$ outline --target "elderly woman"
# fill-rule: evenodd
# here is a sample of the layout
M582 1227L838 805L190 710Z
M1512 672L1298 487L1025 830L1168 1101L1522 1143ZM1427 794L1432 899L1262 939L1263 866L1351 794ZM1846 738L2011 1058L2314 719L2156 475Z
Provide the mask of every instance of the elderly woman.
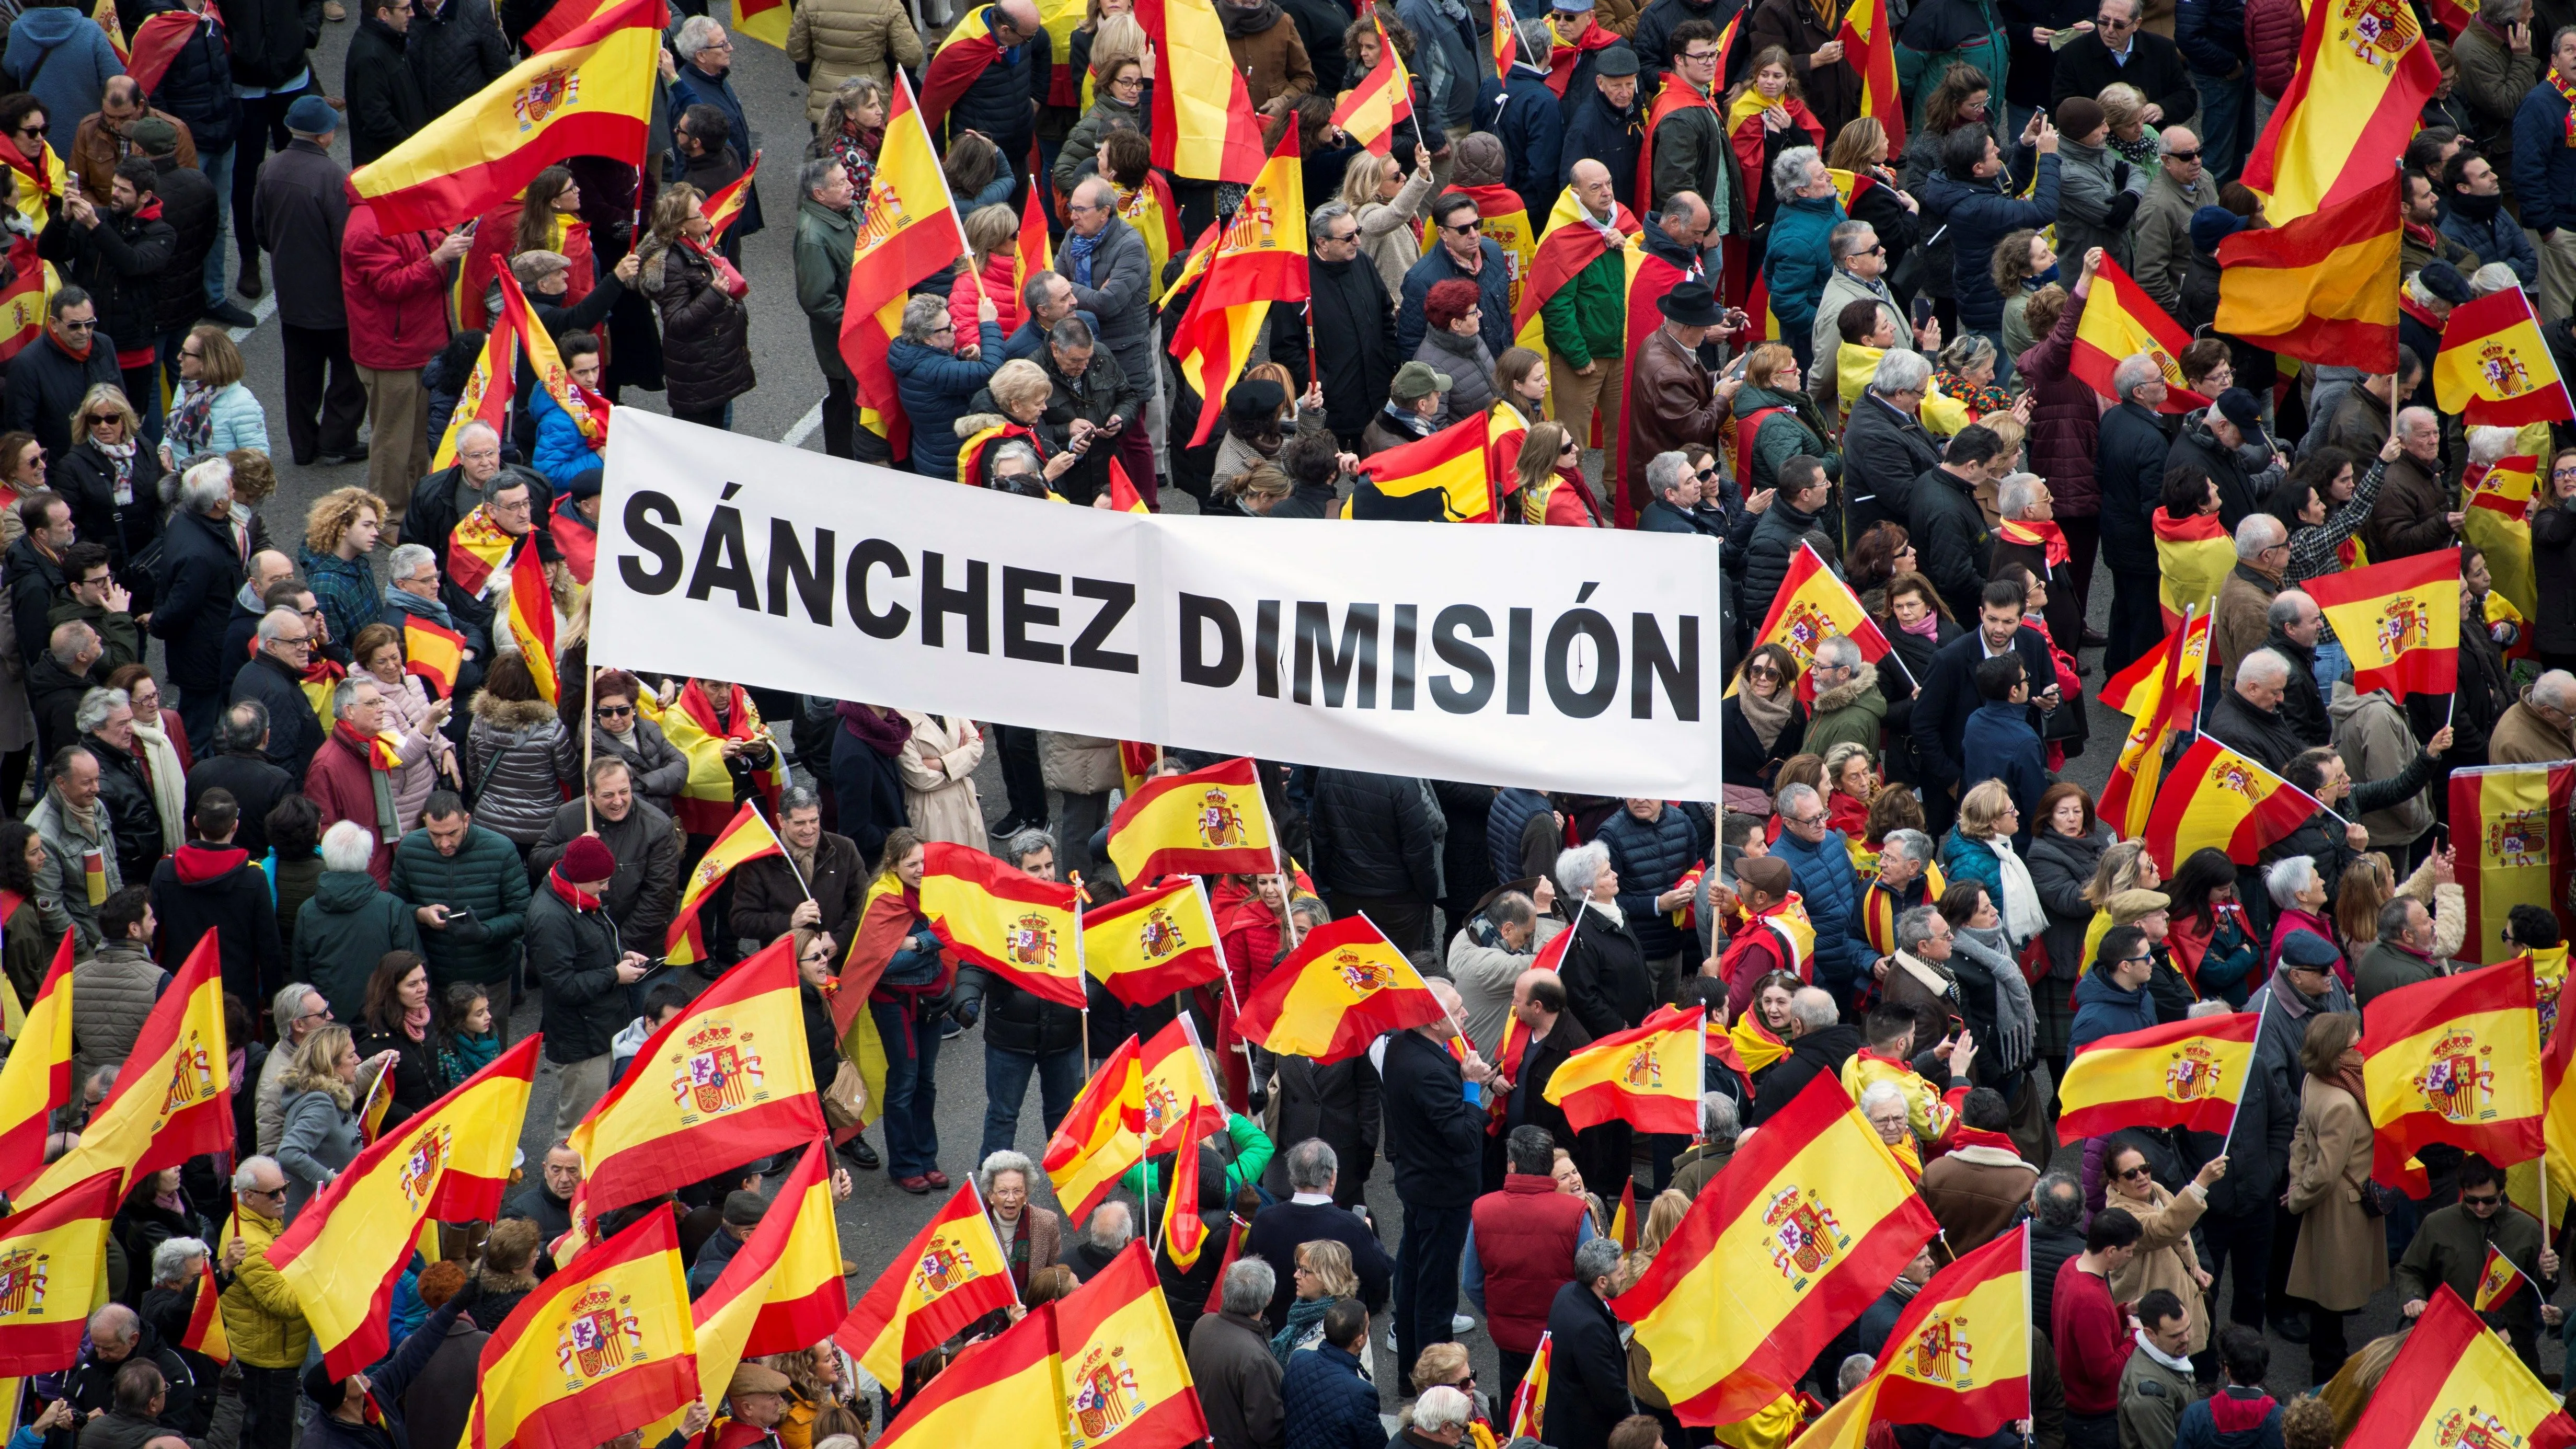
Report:
M1992 891L2017 944L2041 933L2047 921L2027 867L2012 843L2022 832L2019 808L2002 779L1989 779L1969 788L1959 801L1959 818L1941 846L1942 863L1951 881L1972 880Z
M1493 357L1481 337L1482 317L1479 286L1473 281L1453 278L1431 284L1423 303L1426 331L1413 356L1452 380L1443 424L1484 412L1493 402Z
M1910 1179L1919 1181L1921 1172L1920 1151L1910 1124L1909 1105L1902 1089L1889 1080L1872 1081L1862 1092L1857 1102L1863 1115L1883 1143L1887 1145L1906 1169Z
M1036 1174L1032 1161L1022 1153L1005 1149L988 1154L977 1171L977 1183L996 1237L1001 1244L1015 1284L1025 1294L1029 1274L1036 1268L1055 1266L1060 1245L1061 1220L1055 1213L1030 1203L1030 1185Z
M2323 1012L2310 1017L2299 1057L2305 1072L2298 1123L2291 1146L2286 1208L2301 1221L2286 1291L2311 1303L2309 1350L2312 1377L2321 1383L2333 1376L2347 1356L2345 1315L2363 1307L2389 1277L2385 1219L2363 1202L2378 1190L2372 1183L2374 1136L2363 1079L2360 1017L2349 1012Z
M1779 467L1791 457L1801 455L1819 459L1829 477L1840 477L1842 456L1818 404L1803 386L1795 355L1785 343L1767 342L1753 348L1745 363L1744 384L1731 405L1737 429L1753 428L1750 478L1739 480L1747 496L1776 488Z
M1953 340L1940 351L1934 379L1943 393L1961 402L1972 420L1982 419L1986 413L2008 411L2013 403L2010 394L1995 382L2000 354L1991 339L1971 331Z
M1358 1297L1360 1288L1349 1246L1336 1239L1314 1239L1297 1246L1293 1271L1294 1295L1290 1301L1285 1325L1269 1340L1272 1357L1285 1369L1291 1354L1301 1349L1314 1349L1323 1342L1321 1318L1335 1300ZM1360 1356L1360 1376L1373 1382L1372 1356L1364 1352Z
M1574 938L1559 966L1570 1011L1595 1040L1640 1021L1654 1005L1654 987L1641 946L1618 901L1620 878L1612 863L1608 847L1597 839L1559 853L1553 871L1560 899L1577 921L1567 933ZM1607 1197L1625 1176L1627 1128L1612 1123L1609 1130L1618 1140L1615 1153L1605 1144L1596 1152L1588 1134L1578 1140L1586 1181Z
M149 1263L150 1286L144 1291L139 1311L141 1318L203 1383L215 1382L205 1375L219 1374L223 1366L181 1345L195 1311L198 1291L212 1291L202 1270L209 1264L213 1252L201 1236L179 1235L160 1238L144 1261ZM129 1259L129 1274L135 1260Z
M2201 1266L2191 1232L2208 1206L2208 1189L2226 1174L2229 1159L2224 1154L2211 1158L2177 1194L2155 1181L2147 1154L2124 1134L2112 1139L2105 1162L2105 1205L2124 1209L2136 1218L2144 1232L2133 1257L2113 1274L2110 1287L2116 1302L2133 1302L2154 1289L2171 1290L2183 1303L2189 1325L2189 1352L2198 1353L2208 1345L2211 1334L2203 1296L2213 1279Z
M179 387L172 400L158 453L164 471L176 471L188 460L245 448L266 452L269 444L263 407L243 381L246 366L226 327L208 322L188 331L178 349Z
M901 403L912 426L912 470L928 478L953 479L957 476L955 424L1002 365L1003 334L996 305L988 296L977 303L978 338L960 344L947 299L934 295L916 295L906 302L898 335L887 347L887 363L896 380Z
M2159 137L2150 131L2144 112L2148 102L2137 87L2124 83L2114 83L2101 91L2098 97L2108 123L2107 147L2137 170L2152 176L2158 167L2160 156Z
M1725 784L1770 794L1780 763L1801 751L1808 715L1792 687L1800 669L1793 655L1782 645L1767 643L1751 652L1744 664L1742 687L1721 704Z
M2265 871L2265 886L2278 912L2265 955L2266 969L2279 970L2285 946L2294 935L2313 936L2331 953L2330 969L2335 979L2348 990L2353 982L2351 969L2343 954L2343 944L2328 914L2329 893L2327 885L2312 856L2292 855L2270 864Z
M977 392L951 426L956 446L955 477L968 485L1018 491L1018 487L996 481L1002 469L1002 448L1013 440L1027 446L1045 487L1050 491L1082 462L1091 447L1087 439L1066 439L1044 421L1055 387L1043 366L1024 358L1005 361L994 371L986 388Z
M317 497L308 510L299 565L316 596L332 641L343 643L353 640L364 626L375 623L384 610L368 559L378 544L390 511L383 498L358 487L341 487Z
M650 234L640 246L639 290L655 304L661 329L668 404L674 417L709 427L730 427L731 402L757 385L748 344L747 281L714 250L698 189L680 182L662 189L653 205Z
M1339 199L1350 207L1361 228L1361 251L1376 265L1390 297L1400 296L1405 275L1418 259L1422 210L1431 193L1433 178L1430 162L1417 143L1408 154L1410 160L1367 154L1354 158L1345 171ZM1369 21L1365 17L1352 25L1352 34L1369 31ZM1370 48L1376 44L1374 33L1365 37Z
M159 536L162 512L160 485L166 471L155 454L140 443L140 421L121 387L101 384L88 389L71 421L72 448L52 465L51 485L71 507L76 538L106 547L116 580L134 594L132 612L142 614L150 611L153 581L139 565Z
M290 1220L353 1160L362 1145L353 1102L363 1061L347 1028L333 1023L318 1028L299 1045L281 1078L283 1127L275 1156L287 1179L286 1217ZM372 1063L379 1071L391 1060L392 1052L384 1052Z
M122 665L108 675L107 689L126 692L132 712L133 753L144 762L167 851L176 851L188 835L183 781L192 764L192 755L176 712L162 707L162 688L143 664Z
M1874 758L1868 746L1848 740L1832 744L1824 753L1824 773L1827 784L1828 827L1857 841L1866 831L1870 805L1879 787Z
M422 805L444 775L448 788L461 788L464 782L452 743L442 731L452 709L452 698L429 699L423 679L406 671L402 635L390 625L371 622L356 631L350 649L356 669L380 684L387 732L396 738L395 749L401 761L391 773L395 820L409 825L417 822Z

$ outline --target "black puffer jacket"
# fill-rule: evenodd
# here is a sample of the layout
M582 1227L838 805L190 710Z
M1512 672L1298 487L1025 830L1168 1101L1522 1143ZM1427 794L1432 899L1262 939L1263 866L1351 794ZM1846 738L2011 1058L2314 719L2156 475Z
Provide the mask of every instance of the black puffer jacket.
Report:
M50 481L71 505L77 538L107 547L116 578L141 595L134 604L135 613L151 609L151 581L135 572L133 563L160 532L159 488L163 474L156 451L139 447L132 458L131 502L121 506L116 503L113 463L94 442L83 442L55 462Z
M1310 814L1314 880L1324 890L1365 897L1433 901L1441 895L1437 853L1425 784L1416 778L1325 768L1315 776Z
M239 85L274 88L293 80L308 67L308 53L319 41L323 19L322 0L219 0L232 78Z
M950 1005L966 1021L980 1011L989 1048L1032 1056L1049 1056L1073 1050L1082 1043L1082 1018L1079 1010L1043 1000L1018 985L977 965L960 966Z
M661 325L668 406L675 412L702 412L718 408L753 389L757 382L748 345L748 311L718 284L710 262L687 245L647 250L639 277L640 288L655 304Z
M511 47L501 31L490 0L446 0L441 6L418 8L404 35L403 58L417 79L430 117L437 118L511 69Z
M220 239L218 201L212 182L196 167L179 165L172 156L154 160L162 219L173 231L171 262L152 280L152 317L156 332L166 334L189 326L204 312L202 262Z
M542 1029L547 1059L565 1065L609 1054L618 1031L632 1018L626 991L616 978L616 967L624 951L615 922L602 910L575 911L554 889L549 878L541 878L531 896L524 937L529 960L537 963L543 991Z
M156 336L157 279L171 266L177 240L156 196L126 215L100 207L95 226L81 227L72 221L67 208L57 204L39 239L39 255L57 264L65 282L87 289L95 303L99 330L128 347L149 347Z
M1591 1037L1598 1038L1638 1025L1655 1006L1653 981L1646 965L1646 954L1629 924L1615 923L1601 910L1586 908L1568 931L1573 939L1561 961L1560 969L1570 1011Z
M1653 822L1642 821L1623 807L1602 822L1596 836L1607 848L1620 885L1617 900L1646 957L1659 959L1684 950L1689 936L1674 926L1669 914L1654 909L1655 897L1670 889L1702 854L1697 832L1687 811L1667 803ZM1588 928L1601 920L1597 914L1584 922Z
M993 59L947 112L947 134L952 139L966 129L974 129L994 141L1012 166L1026 156L1036 114L1031 101L1044 102L1048 92L1053 58L1050 37L1042 33ZM988 25L996 17L986 15Z
M200 154L217 153L233 144L239 129L239 104L234 94L225 32L215 14L198 17L188 41L177 51L148 99L151 106L182 121ZM137 10L139 17L186 10L179 0L147 0Z
M1767 614L1784 581L1791 560L1798 554L1804 534L1820 526L1820 515L1802 513L1789 505L1784 497L1775 497L1773 505L1758 516L1745 552L1741 575L1740 611Z

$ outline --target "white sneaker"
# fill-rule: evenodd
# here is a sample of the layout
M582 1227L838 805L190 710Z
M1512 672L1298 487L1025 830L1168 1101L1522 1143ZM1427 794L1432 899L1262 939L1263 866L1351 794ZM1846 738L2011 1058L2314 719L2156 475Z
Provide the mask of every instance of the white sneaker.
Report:
M1470 1331L1474 1327L1475 1321L1471 1316L1462 1313L1453 1315L1451 1324L1453 1335L1462 1335Z

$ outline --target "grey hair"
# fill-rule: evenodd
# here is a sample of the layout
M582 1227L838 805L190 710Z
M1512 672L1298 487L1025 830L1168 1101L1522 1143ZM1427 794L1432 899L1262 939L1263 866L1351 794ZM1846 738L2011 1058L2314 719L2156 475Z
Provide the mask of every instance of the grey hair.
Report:
M1031 827L1014 833L1005 844L1007 858L1014 863L1041 849L1052 851L1056 849L1056 842L1051 833L1042 828Z
M917 343L924 343L940 321L950 315L946 297L920 293L906 301L899 326L899 334L903 339ZM705 17L691 17L696 21Z
M217 738L221 753L245 753L257 749L270 728L270 719L265 705L254 698L235 702L224 711L217 728Z
M231 1181L232 1189L237 1196L255 1191L259 1178L259 1169L263 1166L284 1176L283 1169L274 1157L262 1154L245 1158L237 1166Z
M2268 513L2257 512L2248 515L2235 529L2235 552L2240 561L2250 562L2258 558L2263 552L2286 542L2287 530L2281 520Z
M2064 1171L2052 1171L2040 1178L2033 1190L2033 1215L2043 1226L2065 1229L2077 1227L2083 1216L2085 1201L2081 1183Z
M1828 250L1830 259L1838 264L1866 250L1863 238L1875 241L1875 227L1867 221L1847 220L1833 227L1828 235Z
M786 815L802 809L821 809L821 798L813 787L795 783L782 790L777 810L782 822Z
M1934 849L1933 843L1927 833L1910 828L1898 828L1887 832L1882 842L1882 855L1887 848L1895 848L1909 860L1917 864L1930 863Z
M1651 496L1661 498L1690 479L1693 472L1687 455L1679 451L1668 451L1655 455L1646 465L1645 478Z
M1837 1370L1836 1385L1838 1395L1848 1395L1857 1389L1874 1370L1876 1361L1871 1355L1864 1353L1853 1353L1846 1357Z
M293 608L279 607L264 614L257 626L256 633L259 645L264 648L276 642L286 626L301 621L301 615Z
M1285 1170L1292 1191L1324 1192L1335 1180L1339 1169L1336 1150L1322 1138L1307 1138L1288 1148Z
M837 158L827 154L807 161L798 171L798 185L800 194L810 196L826 187L835 173L843 170Z
M1096 345L1096 338L1090 326L1078 315L1067 315L1056 322L1048 331L1048 339L1054 346L1069 349L1091 348Z
M1929 904L1910 908L1899 914L1895 923L1895 934L1899 949L1910 953L1932 935L1930 923L1938 913L1937 908Z
M1904 1091L1893 1082L1882 1079L1870 1083L1861 1093L1857 1104L1865 1115L1873 1105L1892 1100L1902 1103L1905 1099Z
M1107 210L1114 209L1116 202L1115 192L1110 182L1096 174L1078 183L1071 194L1071 199L1083 201L1086 206Z
M320 855L325 871L356 873L368 871L375 849L375 837L372 831L352 820L344 820L334 824L325 832L320 845Z
M184 1281L191 1262L212 1256L204 1240L192 1237L174 1237L164 1240L154 1249L151 1260L151 1275L154 1286L174 1286Z
M93 688L84 693L77 704L74 721L76 730L85 735L92 733L107 721L119 706L130 708L130 697L127 691L119 689Z
M2125 358L2115 367L2113 377L2113 393L2123 402L2130 401L2132 392L2146 383L2164 381L2163 369L2156 359L2147 353L2140 352Z
M1588 1286L1596 1280L1617 1273L1622 1255L1618 1241L1604 1236L1596 1236L1586 1240L1576 1249L1574 1257L1575 1281Z
M1025 463L1029 471L1043 473L1043 464L1033 446L1023 438L1005 438L994 445L987 470L988 477L1003 476L1004 465Z
M2429 423L2438 431L2440 424L2440 416L2434 409L2417 406L2411 406L2399 411L2396 420L2398 432L2402 434L2410 429L2419 421Z
M2383 905L2377 916L2377 939L2382 942L2396 942L2403 938L2409 923L2411 907L2421 907L2421 903L2411 896L2399 895Z
M393 548L388 559L388 579L397 582L415 578L425 570L433 573L437 572L437 555L423 544L403 543Z
M1275 1272L1267 1261L1256 1255L1241 1257L1227 1268L1222 1288L1221 1305L1224 1311L1247 1317L1265 1312L1275 1292L1277 1282Z
M1786 150L1773 160L1771 167L1771 181L1777 193L1784 196L1807 185L1807 166L1823 164L1815 146L1797 146Z
M48 652L58 665L77 675L81 656L98 641L96 631L84 621L70 620L55 627L48 639Z
M308 996L320 994L317 988L306 982L295 982L281 989L272 999L272 1017L278 1039L282 1042L291 1036L294 1023L301 1016L304 999Z
M230 511L232 490L232 468L228 461L219 456L195 464L182 475L177 501L178 508L185 513L203 516L222 516Z
M1968 331L1951 340L1940 352L1941 365L1963 374L1971 370L1980 363L1994 359L1999 355L1995 342L1976 332Z
M2518 430L2502 427L2479 427L2468 430L2468 459L2472 462L2490 464L2507 455L2513 450Z
M2491 262L2480 266L2466 278L2474 296L2485 296L2519 286L2519 277L2507 263Z
M381 682L369 677L351 676L340 681L333 690L332 711L335 720L345 719L357 706L361 689L372 688L382 696Z
M1000 1174L1017 1171L1023 1178L1024 1184L1033 1186L1037 1179L1036 1169L1030 1158L1016 1150L1002 1149L987 1155L975 1173L978 1193L989 1197L993 1183Z
M2288 909L2295 905L2299 894L2317 881L2318 875L2313 859L2305 855L2290 855L2276 862L2265 871L2266 890L2277 908Z
M121 1343L131 1341L139 1336L142 1325L139 1316L132 1308L120 1303L110 1302L93 1312L88 1319L89 1336L94 1340L106 1340Z
M467 438L479 434L490 439L498 447L501 441L499 430L488 422L478 419L468 422L458 429L457 442L460 455Z
M1731 1145L1741 1132L1740 1111L1735 1099L1724 1094L1711 1092L1702 1095L1700 1106L1701 1135L1718 1145Z
M1414 1407L1414 1427L1426 1435L1434 1435L1467 1425L1473 1419L1474 1405L1463 1390L1451 1385L1435 1385L1422 1389ZM1522 22L1524 27L1542 22Z
M1863 662L1860 649L1856 642L1847 636L1837 634L1825 637L1815 646L1813 663L1828 667L1857 669Z
M1338 218L1352 214L1349 205L1335 199L1312 209L1309 220L1309 238L1320 238L1331 222Z
M683 22L673 40L673 48L683 61L692 61L723 35L722 27L715 20L703 15L696 15Z
M2564 670L2550 670L2542 673L2530 687L2529 696L2534 703L2566 711L2576 708L2576 675Z
M1547 61L1555 43L1553 31L1547 19L1540 17L1518 20L1514 26L1521 48L1520 60L1541 70L1548 69ZM1534 55L1539 58L1533 62L1528 58Z
M1606 844L1596 839L1558 853L1555 868L1556 882L1562 895L1570 901L1579 901L1589 896L1593 884L1603 869L1608 868L1610 857Z
M1869 384L1869 390L1884 397L1905 391L1922 389L1931 377L1931 364L1918 353L1902 348L1890 348L1882 355Z
M1095 1210L1086 1228L1086 1233L1092 1245L1112 1250L1124 1247L1134 1237L1134 1221L1132 1211L1125 1202L1113 1198L1102 1202Z
M1839 1020L1839 1007L1830 994L1821 988L1809 986L1800 988L1792 994L1790 1011L1806 1030L1819 1030L1835 1026Z
M2197 1019L2232 1013L2236 1010L2226 999L2213 997L2194 1002L2186 1011L2186 1019Z
M2266 648L2252 650L2238 664L2237 677L2240 682L2250 679L2259 684L2285 684L2289 676L2290 665L2287 659L2276 651Z
M1803 782L1793 782L1782 787L1774 804L1784 819L1793 808L1806 801L1816 801L1821 807L1821 798L1814 787Z
M2314 607L2312 598L2302 590L2285 589L2276 594L2266 612L2266 624L2280 629L2300 623L2306 615L2302 605Z
M1052 291L1052 284L1061 275L1051 269L1042 269L1032 274L1022 289L1022 303L1027 313L1034 315Z
M2529 0L2481 0L2478 10L2479 17L2502 29L2520 21L2528 11Z
M2009 476L1997 487L1998 508L2004 518L2019 519L2037 504L2039 492L2044 482L2037 474L2020 473Z

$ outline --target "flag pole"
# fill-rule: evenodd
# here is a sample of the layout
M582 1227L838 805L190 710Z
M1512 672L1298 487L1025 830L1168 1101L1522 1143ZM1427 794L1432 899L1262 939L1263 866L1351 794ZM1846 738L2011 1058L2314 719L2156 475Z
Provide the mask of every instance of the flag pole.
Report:
M2245 1094L2250 1088L2253 1059L2249 1059L2248 1079L2241 1084L2226 1133L2222 1139L2220 1156L2228 1155L2234 1132L2240 1117ZM2263 1002L2258 1008L2258 1018L2254 1058L2259 1058L2262 1025L2272 995L2267 984L2263 993Z
M590 776L594 755L596 707L596 682L600 670L589 663L587 656L587 640L585 640L585 685L583 727L583 790L585 833L596 833L590 785ZM638 694L643 689L638 680Z

